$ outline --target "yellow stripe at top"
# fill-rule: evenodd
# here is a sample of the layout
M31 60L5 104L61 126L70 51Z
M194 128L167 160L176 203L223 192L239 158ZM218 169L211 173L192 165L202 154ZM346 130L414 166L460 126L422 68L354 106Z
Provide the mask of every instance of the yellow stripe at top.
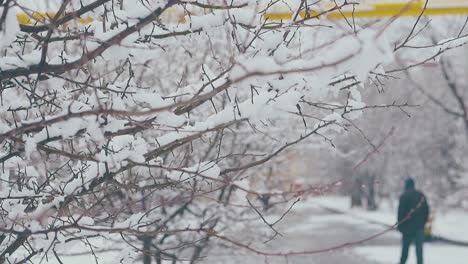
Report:
M52 19L56 13L54 12L40 13L36 12L31 14L19 13L16 15L18 20L19 24L28 25L43 24L47 21L53 20ZM94 20L90 17L86 17L84 18L80 18L74 19L79 22L77 23L84 24L88 24L92 22Z
M400 16L419 16L424 8L424 1L413 1L410 2L367 3L356 5L354 11L349 6L340 10L336 10L331 12L326 12L319 17L323 19L364 18L374 18ZM440 15L453 15L468 14L468 0L436 1L429 1L429 5L424 12L425 16ZM16 14L19 24L28 25L43 24L52 19L55 15L54 11L45 13L32 13L31 15L23 13ZM268 12L264 14L264 18L270 20L290 20L294 14L285 8L285 12L280 10ZM168 22L185 23L186 19L181 12L174 9L169 9L163 14L169 14L168 18ZM74 19L81 24L89 24L94 20L90 17ZM307 12L313 17L318 16L321 12L316 10L312 11ZM322 10L328 10L335 5L324 5ZM299 15L304 19L306 16L306 12L302 11ZM431 6L434 2L436 5Z

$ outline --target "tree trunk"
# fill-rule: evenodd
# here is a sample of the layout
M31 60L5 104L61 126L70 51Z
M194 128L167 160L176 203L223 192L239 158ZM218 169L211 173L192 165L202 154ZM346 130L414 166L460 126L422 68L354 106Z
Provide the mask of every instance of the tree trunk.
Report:
M375 176L372 176L368 178L368 182L367 187L368 187L367 194L367 210L372 211L376 210L377 208L375 197Z
M355 181L355 185L353 187L351 191L351 207L362 207L362 192L361 187L362 183L360 179L356 179Z
M151 264L151 253L150 255L151 247L151 237L144 237L143 240L144 248L143 263L146 264Z

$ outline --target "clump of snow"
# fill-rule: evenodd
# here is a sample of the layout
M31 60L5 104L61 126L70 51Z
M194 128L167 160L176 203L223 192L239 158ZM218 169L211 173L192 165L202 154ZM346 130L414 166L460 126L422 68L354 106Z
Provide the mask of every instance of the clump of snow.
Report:
M144 156L147 152L147 142L143 138L139 137L135 137L131 135L123 135L114 137L109 143L106 149L101 150L97 157L101 162L107 162L111 164L118 163L125 160L128 160L140 163L145 162L145 158Z

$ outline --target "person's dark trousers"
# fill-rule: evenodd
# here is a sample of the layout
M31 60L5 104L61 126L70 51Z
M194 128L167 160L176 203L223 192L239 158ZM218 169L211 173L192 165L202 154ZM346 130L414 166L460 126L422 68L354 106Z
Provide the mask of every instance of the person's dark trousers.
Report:
M402 244L402 251L401 255L400 264L405 264L408 257L409 248L411 243L414 241L416 249L417 263L418 264L423 264L423 253L424 233L424 229L422 228L417 230L410 233L403 233Z

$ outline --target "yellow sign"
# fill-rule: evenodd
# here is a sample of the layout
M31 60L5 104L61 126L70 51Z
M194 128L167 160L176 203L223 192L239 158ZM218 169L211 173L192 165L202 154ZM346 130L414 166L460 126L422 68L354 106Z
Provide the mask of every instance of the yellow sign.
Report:
M386 2L364 3L353 5L347 5L342 8L338 9L336 5L317 5L317 9L308 11L308 15L305 11L299 12L300 18L313 17L317 17L321 19L365 18L371 18L405 16L419 16L424 10L424 15L428 16L437 15L451 15L468 14L468 0L449 0L445 1L439 0L430 0L425 8L425 1L420 1L396 2ZM16 15L20 24L29 25L44 24L56 15L53 11L46 13L36 13L28 14L22 13ZM292 18L294 14L290 10L284 7L273 7L271 10L264 14L264 18L270 20L288 20ZM165 13L168 21L173 22L186 23L185 14L179 10L173 9L168 9ZM88 24L94 20L90 17L77 18L77 21L82 24Z
M327 12L327 10L332 10L336 5L328 5L320 11L321 10L312 10L308 12L308 17L316 17L320 16L321 19L331 19L356 18L374 18L387 17L410 16L419 16L424 11L423 15L427 16L438 15L468 14L468 1L463 1L464 5L461 4L462 1L458 1L457 4L431 4L424 8L425 2L423 1L414 1L410 2L402 2L372 3L355 5L353 11L353 7L349 5L342 8ZM284 12L279 11L267 13L264 16L270 20L284 20L291 19L293 15L291 12L286 11ZM299 15L303 18L306 18L306 12L302 11Z
M41 13L35 13L37 12L30 14L20 13L16 15L18 20L19 24L28 25L43 24L47 21L49 21L53 19L56 13L55 12ZM81 24L88 24L92 22L94 20L90 17L85 17L87 18L77 18L77 21Z

